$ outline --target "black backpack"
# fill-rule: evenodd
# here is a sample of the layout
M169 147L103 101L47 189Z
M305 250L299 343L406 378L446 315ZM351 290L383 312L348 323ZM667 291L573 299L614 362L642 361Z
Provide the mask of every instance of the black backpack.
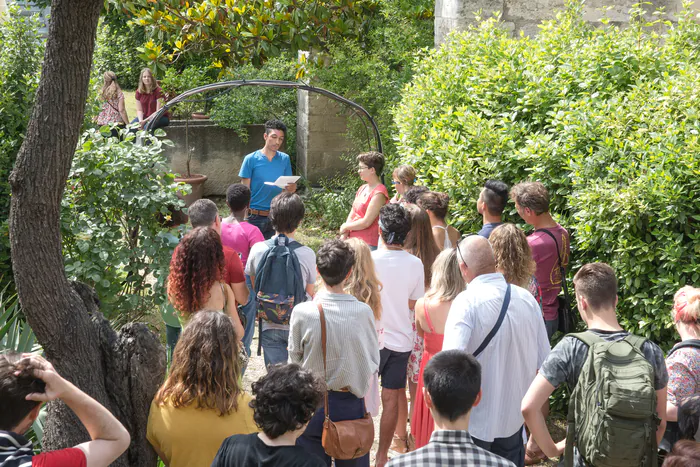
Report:
M259 330L262 334L262 322L266 321L271 323L288 325L290 320L293 306L306 300L306 291L300 264L295 250L303 246L299 243L291 240L284 235L279 234L276 238L265 241L268 250L264 253L256 269L254 290L257 298L257 315L259 322ZM260 355L260 345L257 353Z

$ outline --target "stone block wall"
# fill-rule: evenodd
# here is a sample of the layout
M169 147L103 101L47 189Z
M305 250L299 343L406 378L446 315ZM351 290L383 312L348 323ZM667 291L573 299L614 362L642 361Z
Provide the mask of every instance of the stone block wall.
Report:
M239 182L238 174L244 158L248 154L264 146L263 133L264 135L264 125L252 125L247 127L249 138L244 142L234 130L220 127L211 121L191 121L189 123L189 146L192 152L191 169L191 174L203 174L209 178L204 185L204 196L224 196L229 184ZM174 147L165 147L165 154L168 158L173 172L184 175L186 171L186 164L187 156L185 142L185 121L171 121L170 126L165 128L167 138L174 142Z
M322 179L347 171L347 164L341 159L342 155L352 150L352 145L346 136L347 130L347 123L346 108L341 104L320 94L299 90L297 101L297 168L300 174L311 183L316 184Z
M529 36L535 35L539 31L538 26L541 21L554 18L556 11L564 9L564 0L436 0L435 13L435 46L440 45L452 30L463 30L475 21L475 13L481 10L483 19L493 16L494 12L501 12L501 18L506 28L516 36L522 33ZM609 7L606 15L613 24L626 25L629 21L629 10L641 0L587 0L584 6L584 15L587 21L597 23L603 16L602 8ZM674 20L675 16L682 8L682 0L648 0L652 4L643 6L650 13L664 6L670 20ZM700 9L700 0L694 4L695 9Z

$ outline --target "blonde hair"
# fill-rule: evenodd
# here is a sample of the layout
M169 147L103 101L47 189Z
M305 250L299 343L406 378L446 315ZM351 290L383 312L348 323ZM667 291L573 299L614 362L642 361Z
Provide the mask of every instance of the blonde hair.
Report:
M456 248L451 248L441 252L436 258L432 268L432 276L429 290L425 294L425 299L432 298L442 302L450 302L454 300L458 294L465 290L465 282L460 270L457 258L457 252Z
M117 77L115 73L111 71L106 71L103 76L104 83L100 94L103 100L107 101L116 98L121 90L119 85L117 81Z
M536 263L532 258L532 254L524 232L512 223L505 223L494 229L489 238L496 263L496 269L503 274L507 282L526 288L528 288L530 281L536 270Z
M150 68L145 68L141 70L138 83L138 92L141 94L150 94L156 89L157 85L156 81ZM146 85L143 81L143 77L146 72L150 73L151 79L150 85L146 86Z
M405 250L422 260L424 268L425 285L431 284L432 266L436 258L440 254L441 250L436 243L433 235L429 216L425 210L414 204L407 204L403 206L408 212L411 218L411 229L407 236L403 246Z
M675 323L682 322L689 324L693 324L697 325L700 318L700 289L690 286L685 286L676 292L674 296L674 305L672 311L672 318Z
M380 292L383 286L377 277L373 260L371 256L371 251L365 242L357 238L349 238L344 241L353 249L355 256L355 263L350 275L345 285L345 291L370 306L374 314L375 320L380 320L382 311Z
M401 165L396 167L392 173L401 183L407 187L413 186L415 182L416 175L416 171L412 166L406 165Z

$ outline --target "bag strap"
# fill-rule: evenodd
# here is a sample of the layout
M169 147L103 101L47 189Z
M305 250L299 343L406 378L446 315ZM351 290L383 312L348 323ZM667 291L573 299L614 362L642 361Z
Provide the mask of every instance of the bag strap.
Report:
M326 350L327 351L326 323L324 311L321 302L317 300L316 304L320 315L322 348L324 369L324 380L327 384ZM327 387L324 393L324 412L326 420L330 420L329 412L328 393Z
M671 356L674 352L683 348L694 348L700 350L700 339L691 339L679 342L668 352L667 358Z
M507 284L507 287L503 303L498 319L496 323L490 332L486 337L482 343L472 355L476 358L483 351L493 338L501 326L506 314L509 305L511 294L511 284Z
M585 331L583 332L566 334L569 336L575 338L579 340L585 344L590 348L597 343L605 342L605 340L599 336L589 331Z
M568 287L566 280L566 269L563 264L560 253L559 246L558 242L556 238L549 230L545 229L536 229L535 232L540 232L544 233L550 237L555 243L560 270L562 286L564 293L564 297L568 306L569 302L569 298Z
M643 344L645 343L647 339L643 337L632 334L630 334L624 338L624 340L634 347L640 351Z
M123 122L123 120L121 113L118 108L116 108L108 101L110 100L105 100L106 103L120 115L120 118ZM129 124L128 120L127 122L124 122L123 123L128 125Z

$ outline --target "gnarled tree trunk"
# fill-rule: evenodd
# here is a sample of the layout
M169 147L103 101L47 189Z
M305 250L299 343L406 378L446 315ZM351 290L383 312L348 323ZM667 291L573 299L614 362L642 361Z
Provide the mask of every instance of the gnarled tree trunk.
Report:
M54 0L41 79L25 140L18 155L14 171L11 176L12 196L10 219L10 235L14 273L20 301L27 319L44 349L47 357L61 374L108 408L122 421L132 435L132 446L114 465L155 466L156 456L144 437L149 404L165 372L165 356L159 341L144 325L132 324L115 333L98 310L99 305L93 291L83 284L69 283L64 273L60 233L60 204L83 118L97 24L103 0ZM88 434L71 411L61 403L51 403L43 442L46 450L69 447L89 439Z

